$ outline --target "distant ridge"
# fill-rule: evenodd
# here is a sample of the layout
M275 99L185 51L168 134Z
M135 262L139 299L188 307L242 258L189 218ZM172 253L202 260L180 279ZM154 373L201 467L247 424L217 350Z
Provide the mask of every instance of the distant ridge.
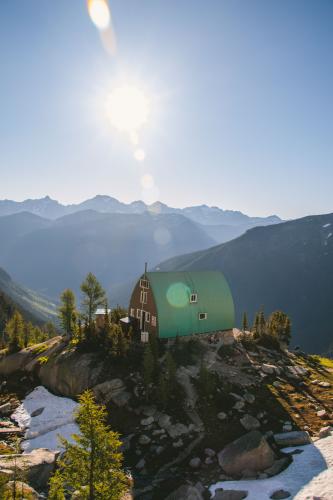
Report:
M52 199L48 195L40 199L30 199L20 202L9 200L0 200L0 216L10 215L22 212L28 212L49 219L56 219L63 216L86 210L92 210L103 213L141 214L147 211L156 214L169 214L173 213L183 215L193 221L205 225L216 225L241 226L252 227L258 225L264 225L282 222L278 216L274 215L266 217L253 217L246 215L239 211L228 210L224 210L218 207L210 207L206 205L191 206L183 209L170 207L158 201L150 205L145 204L142 200L138 200L127 204L120 201L113 197L106 195L95 195L97 196L77 204L64 205Z

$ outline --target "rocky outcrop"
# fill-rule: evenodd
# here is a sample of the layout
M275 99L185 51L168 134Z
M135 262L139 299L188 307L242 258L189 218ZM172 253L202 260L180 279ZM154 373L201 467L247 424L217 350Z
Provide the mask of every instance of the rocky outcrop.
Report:
M3 471L7 471L8 475L12 475L15 468L17 468L22 472L27 474L29 484L38 490L43 489L47 486L50 476L54 471L58 453L44 448L40 448L26 454L14 455L0 455L0 469Z
M99 382L99 378L104 368L104 364L95 353L82 353L70 348L62 337L55 337L45 342L25 349L17 353L0 356L0 375L4 376L8 376L17 372L23 372L29 375L33 375L37 376L41 384L53 392L68 397L76 397L88 388L95 386ZM46 362L40 363L40 358L46 359Z
M275 454L267 442L264 436L258 431L251 431L226 446L218 455L219 464L226 474L237 477L239 477L246 471L251 471L254 475L259 472L261 472L273 465L275 458Z

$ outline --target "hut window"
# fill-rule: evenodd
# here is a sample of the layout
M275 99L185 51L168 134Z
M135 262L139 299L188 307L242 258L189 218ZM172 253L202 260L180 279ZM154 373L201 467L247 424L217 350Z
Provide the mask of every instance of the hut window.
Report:
M156 327L156 316L152 316L151 319L151 325L155 327Z
M141 332L141 342L146 343L148 342L149 338L149 333L147 332Z
M145 316L146 314L145 319L148 324L150 321L150 312L146 312L145 314Z
M207 313L199 313L199 320L203 320L207 319Z
M144 279L140 279L140 287L149 289L149 281Z
M130 310L130 315L131 317L135 317L135 310L136 309L132 308Z
M197 301L197 295L196 293L192 293L190 297L190 303L196 303Z
M145 291L141 291L140 296L140 302L143 303L147 303L147 292Z
M141 310L139 309L137 309L137 318L140 319L141 317Z

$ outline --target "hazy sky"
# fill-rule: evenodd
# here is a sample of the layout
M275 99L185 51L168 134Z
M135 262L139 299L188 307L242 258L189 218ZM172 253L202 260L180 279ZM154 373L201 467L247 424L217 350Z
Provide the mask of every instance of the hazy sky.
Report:
M107 194L128 202L143 197L142 176L148 173L154 180L160 200L176 207L204 203L258 215L277 214L285 218L333 211L332 195L333 175L333 0L110 0L118 47L117 56L111 57L104 50L97 30L88 16L85 0L0 0L0 197L20 200L48 195L63 202L76 202L98 194ZM140 88L150 100L150 116L140 136L140 146L146 150L146 160L140 163L133 158L133 148L125 136L109 126L105 109L106 95L121 82Z

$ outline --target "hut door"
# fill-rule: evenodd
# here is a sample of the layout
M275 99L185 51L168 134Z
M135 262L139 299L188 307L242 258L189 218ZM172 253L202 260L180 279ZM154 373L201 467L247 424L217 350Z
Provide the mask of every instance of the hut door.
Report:
M145 323L145 316L146 314L144 310L141 311L140 326L140 330L143 331L144 331Z

